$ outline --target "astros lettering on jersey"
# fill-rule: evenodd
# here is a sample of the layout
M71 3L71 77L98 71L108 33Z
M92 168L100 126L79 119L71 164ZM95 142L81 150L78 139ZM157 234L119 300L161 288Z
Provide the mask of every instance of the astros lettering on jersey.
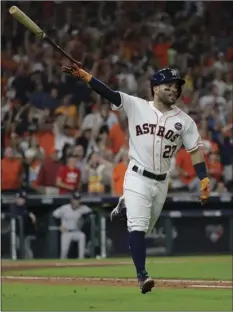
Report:
M172 106L172 110L162 113L153 106L153 101L149 101L119 92L121 96L121 106L118 107L112 104L112 110L118 110L123 108L128 118L129 130L129 159L136 162L147 170L157 174L168 173L170 169L171 159L183 144L188 152L195 150L201 143L201 139L196 125L192 118L176 106Z

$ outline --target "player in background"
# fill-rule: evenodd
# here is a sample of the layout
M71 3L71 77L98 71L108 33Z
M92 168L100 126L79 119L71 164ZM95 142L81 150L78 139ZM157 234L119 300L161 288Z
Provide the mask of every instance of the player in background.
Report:
M136 270L140 288L142 293L148 293L154 286L154 280L149 276L145 266L146 258L146 252L145 235L152 230L160 214L167 196L170 165L171 159L183 144L191 156L192 163L201 182L201 195L200 200L202 205L206 202L210 194L210 184L205 163L200 147L202 143L197 127L193 119L175 105L182 91L182 86L186 82L180 78L176 70L168 68L162 69L155 73L151 80L151 90L154 101L147 101L143 99L125 94L125 93L113 90L84 70L74 64L73 65L63 66L61 70L87 82L94 91L112 103L112 110L124 109L128 118L129 130L129 165L125 175L124 184L124 195L121 197L117 206L112 212L112 216L121 215L125 204L126 209L127 223L129 234L129 247Z
M92 211L88 206L82 205L80 201L82 196L77 192L72 192L70 203L63 205L59 207L53 211L53 217L61 220L60 230L61 232L60 243L60 247L61 259L67 258L71 242L74 241L78 242L78 255L79 259L83 259L85 257L86 241L86 235L82 230L83 220L82 220L84 216L91 213Z

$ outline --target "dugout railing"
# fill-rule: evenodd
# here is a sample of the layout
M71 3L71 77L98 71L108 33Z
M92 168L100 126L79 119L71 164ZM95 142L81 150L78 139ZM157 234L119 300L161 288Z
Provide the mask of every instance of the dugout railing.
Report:
M147 236L147 254L153 256L163 255L198 254L207 254L232 253L233 249L233 223L232 194L225 194L222 196L213 193L207 205L201 206L199 202L199 194L177 193L179 194L169 194L159 220L151 234ZM112 209L117 204L118 198L106 195L102 196L88 196L84 194L81 201L93 209L93 213L87 217L84 221L83 231L86 233L88 242L87 251L87 257L110 257L125 256L129 255L126 222L117 220L113 222L110 221L109 216ZM52 211L63 204L69 202L69 196L52 196L31 195L28 199L28 208L35 213L37 217L36 232L32 234L35 239L31 243L35 258L59 258L60 235L58 222L52 216ZM1 217L2 223L1 229L2 247L2 258L9 258L16 259L25 257L24 246L25 235L24 231L25 229L24 218L13 216L9 213L9 206L14 200L14 196L3 196L1 197L2 211ZM76 257L75 253L71 251L69 257Z

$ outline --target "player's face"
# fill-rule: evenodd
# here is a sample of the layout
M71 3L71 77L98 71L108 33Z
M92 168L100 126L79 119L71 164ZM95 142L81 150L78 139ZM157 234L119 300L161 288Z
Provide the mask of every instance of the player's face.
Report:
M26 200L24 198L20 197L16 198L16 205L23 206L25 204Z
M171 106L172 105L174 105L178 97L179 93L179 85L176 83L171 83L169 84L165 84L159 85L156 93L159 99L163 104Z
M72 199L72 206L75 211L79 206L80 202L78 199L77 199Z

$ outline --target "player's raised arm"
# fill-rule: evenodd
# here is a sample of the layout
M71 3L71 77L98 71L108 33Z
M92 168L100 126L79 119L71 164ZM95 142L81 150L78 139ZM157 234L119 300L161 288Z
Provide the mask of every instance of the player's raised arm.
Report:
M196 172L197 175L201 182L201 191L202 195L201 195L200 199L202 206L207 201L210 195L210 181L208 177L207 169L203 154L201 149L202 143L202 141L196 125L194 121L192 119L190 123L183 135L183 142L186 149L190 154L191 156L192 163Z
M107 86L102 82L95 78L89 73L84 70L75 64L71 64L73 65L66 65L62 66L62 71L66 73L71 74L79 79L81 79L90 85L93 90L98 94L118 107L121 105L121 96L119 92L113 90Z

